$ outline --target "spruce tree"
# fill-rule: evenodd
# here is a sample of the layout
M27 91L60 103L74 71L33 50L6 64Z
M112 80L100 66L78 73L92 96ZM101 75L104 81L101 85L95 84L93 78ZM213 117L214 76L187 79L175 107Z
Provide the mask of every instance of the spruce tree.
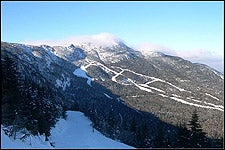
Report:
M199 122L199 117L196 110L195 110L192 115L190 122L189 120L189 125L191 130L190 137L190 144L191 144L190 146L194 148L201 147L207 147L207 142L206 133L204 132L203 131L201 126Z
M20 115L18 106L20 105L20 101L22 98L21 92L20 92L19 88L23 86L22 84L23 84L20 74L18 71L18 66L17 64L10 56L6 55L2 61L2 103L1 108L2 106L1 113L1 122L4 126L8 126L12 125L12 129L10 131L9 136L13 136L14 140L16 137L16 132L22 128L24 123L22 116Z

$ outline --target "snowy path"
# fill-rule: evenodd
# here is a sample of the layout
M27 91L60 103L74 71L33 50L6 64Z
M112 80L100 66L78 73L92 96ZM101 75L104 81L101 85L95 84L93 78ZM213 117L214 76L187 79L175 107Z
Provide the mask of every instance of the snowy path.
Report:
M55 148L132 148L132 147L119 142L113 140L104 136L99 132L91 127L91 121L86 117L85 117L83 113L75 111L67 111L68 116L66 121L62 119L57 122L56 127L51 131L52 135L50 139L51 140L55 142Z
M123 69L122 71L118 73L114 76L112 77L112 81L117 82L115 83L119 83L116 81L116 77L117 77L123 73L124 71Z
M127 69L123 69L125 68L111 66L112 68L116 68L120 69L120 72L115 71L98 62L89 62L89 64L83 67L86 69L92 65L101 67L102 69L108 73L114 74L113 75L111 79L114 82L124 85L132 85L143 91L145 91L151 93L155 93L163 97L167 97L171 99L175 100L181 103L194 106L203 108L219 110L220 111L224 111L224 107L221 105L217 105L210 103L204 101L204 102L187 97L186 100L180 98L182 98L182 97L173 93L171 97L163 90L150 85L152 84L150 83L157 82L161 82L166 84L180 91L181 92L186 92L190 93L192 92L182 88L181 88L169 82L156 77L146 75ZM136 81L126 77L123 73L126 73L124 72L129 72L138 76L140 76L146 78L150 80L145 83L140 84L136 83ZM119 80L115 79L119 76L122 76L128 79L126 80L132 84L126 84L119 82ZM204 94L208 96L210 96L209 97L218 101L220 101L218 98L207 93ZM190 100L193 102L188 102L188 100ZM204 105L201 104L206 104Z
M220 101L218 98L207 93L204 94L208 96L209 96L214 99L218 101Z
M190 105L198 107L212 109L216 109L220 111L224 111L225 110L220 108L222 107L218 106L214 107L216 106L212 107L213 106L208 106L197 104L193 104L195 103L188 102L182 99L175 97L169 97L172 99L176 101L180 102L184 104Z

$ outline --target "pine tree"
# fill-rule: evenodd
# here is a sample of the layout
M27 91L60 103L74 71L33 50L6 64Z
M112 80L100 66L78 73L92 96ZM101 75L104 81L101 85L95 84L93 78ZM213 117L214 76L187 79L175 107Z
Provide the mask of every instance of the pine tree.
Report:
M203 132L202 128L199 122L199 117L196 110L195 110L192 115L191 120L189 122L190 130L191 128L190 139L191 147L207 147L207 143L208 143L207 141L206 134L207 133Z
M60 107L56 105L55 100L52 89L45 85L41 85L40 83L36 83L31 79L29 79L22 75L21 70L18 65L13 59L6 55L2 62L3 69L2 90L3 88L2 103L2 112L1 121L4 126L12 126L9 135L16 138L16 132L22 129L27 129L30 133L35 135L39 134L44 134L48 137L50 134L50 129L55 123L57 118L60 114Z
M1 113L1 122L4 126L8 126L12 125L12 127L10 131L9 136L13 136L14 140L16 137L16 132L20 130L23 127L24 121L20 119L22 119L21 115L19 114L19 110L18 106L20 105L20 101L22 98L21 92L20 92L19 88L22 87L23 82L19 72L16 70L18 70L18 66L14 60L7 55L6 55L2 61L2 76L3 74L2 83L2 103L1 108L2 106Z

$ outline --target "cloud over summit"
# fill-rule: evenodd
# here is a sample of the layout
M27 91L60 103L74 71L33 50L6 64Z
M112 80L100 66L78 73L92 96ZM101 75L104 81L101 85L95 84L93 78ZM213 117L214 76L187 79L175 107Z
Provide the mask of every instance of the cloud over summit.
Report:
M224 64L223 51L220 52L222 53L215 53L215 51L212 51L200 49L181 50L173 50L164 46L159 45L148 42L144 42L146 43L141 43L133 47L135 48L135 49L140 51L145 55L151 55L152 52L161 52L165 54L170 55L177 56L190 61L194 63L200 63L205 64L223 73L224 71Z
M104 33L106 32L98 34L93 35L89 35L73 36L64 39L54 40L48 40L32 41L28 41L24 43L34 45L40 45L44 44L52 46L60 46L69 45L71 44L78 45L86 43L91 43L97 46L112 46L117 44L123 41L114 35L109 33Z
M178 56L193 62L196 63L202 63L207 65L223 73L224 71L224 63L223 52L219 53L215 53L215 51L212 51L200 49L180 50L174 50L162 45L156 44L150 42L146 42L144 43L140 43L132 47L136 50L141 51L144 55L148 55L152 53L153 52L161 52L168 55ZM25 42L25 44L38 45L42 45L44 44L52 46L67 46L71 44L78 45L90 43L98 47L103 46L110 46L108 47L119 44L120 42L124 43L121 39L112 34L104 32L99 34L92 35L72 36L67 38L56 40L47 40L33 41L29 41Z

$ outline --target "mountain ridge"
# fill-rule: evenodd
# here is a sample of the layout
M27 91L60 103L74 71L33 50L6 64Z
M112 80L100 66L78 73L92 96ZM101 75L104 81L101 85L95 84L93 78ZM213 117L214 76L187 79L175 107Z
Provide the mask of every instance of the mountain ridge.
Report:
M40 76L44 79L41 82L47 83L54 88L65 97L64 103L69 107L74 103L78 103L79 107L84 111L88 111L89 107L98 107L100 101L109 101L113 103L110 107L125 105L137 112L142 111L153 114L163 121L175 125L178 121L187 122L190 117L193 110L197 109L202 117L200 121L203 123L203 129L208 132L210 137L222 136L221 129L223 132L224 92L223 87L224 79L209 68L202 65L197 65L181 58L164 54L154 55L148 58L144 57L141 53L134 50L124 44L110 47L91 47L70 45L66 47L60 46L28 46L20 44L1 42L2 60L7 55L11 56L24 70L24 74L33 78L32 74L36 74L38 81ZM121 112L117 114L119 121L120 115L127 116ZM211 124L215 125L215 129L211 129ZM106 112L109 110L104 108Z

